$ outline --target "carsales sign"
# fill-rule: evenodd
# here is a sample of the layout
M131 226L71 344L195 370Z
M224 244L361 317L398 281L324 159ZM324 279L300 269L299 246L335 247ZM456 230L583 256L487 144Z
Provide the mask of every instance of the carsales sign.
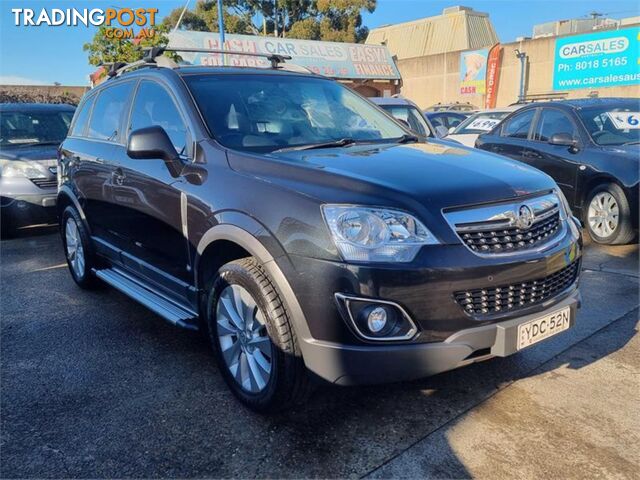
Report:
M634 27L620 30L614 30L560 38L556 40L553 90L586 89L626 85L640 85L640 27Z

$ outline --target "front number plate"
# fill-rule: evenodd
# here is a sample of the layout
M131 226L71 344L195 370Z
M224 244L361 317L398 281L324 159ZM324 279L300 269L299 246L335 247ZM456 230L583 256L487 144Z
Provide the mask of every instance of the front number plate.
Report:
M570 328L570 320L571 310L569 306L565 308L518 326L518 332L517 349L519 350L529 346L552 336Z

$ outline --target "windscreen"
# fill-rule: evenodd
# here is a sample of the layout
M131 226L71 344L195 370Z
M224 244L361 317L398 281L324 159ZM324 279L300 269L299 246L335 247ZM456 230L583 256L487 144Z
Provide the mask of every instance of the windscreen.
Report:
M321 78L298 76L259 74L209 74L205 75L186 75L184 78L198 105L210 131L220 144L233 149L266 152L284 148L351 139L357 142L381 142L402 137L406 132L393 121L363 98L336 82Z
M73 116L73 110L52 112L42 111L27 112L7 111L0 112L0 147L7 148L29 145L52 144L60 144L66 136Z
M636 144L640 142L640 102L636 103L630 102L628 106L601 106L582 109L578 110L578 114L589 134L595 143L604 146L610 145L615 146L619 146L627 144Z

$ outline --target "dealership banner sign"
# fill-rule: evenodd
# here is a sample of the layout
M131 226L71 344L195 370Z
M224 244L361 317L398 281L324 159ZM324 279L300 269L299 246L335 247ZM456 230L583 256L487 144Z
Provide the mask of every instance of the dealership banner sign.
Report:
M489 53L488 49L483 49L474 51L462 52L460 56L460 94L465 95L480 95L485 94L486 88L485 82L487 69L487 60Z
M390 53L385 46L315 41L232 34L226 34L224 50L254 53L288 55L292 57L292 63L305 67L316 73L333 78L354 79L373 79L400 80L400 74ZM193 64L267 67L271 64L264 58L236 55L213 54L202 53L179 53L183 60ZM174 31L169 36L169 46L175 48L192 48L221 49L218 33L187 31Z
M502 52L503 50L499 43L496 44L490 49L487 62L486 87L485 108L491 109L496 107L498 86L499 84L499 74Z
M554 90L562 90L586 88L596 88L640 84L640 27L634 27L625 29L605 31L556 39L553 86Z

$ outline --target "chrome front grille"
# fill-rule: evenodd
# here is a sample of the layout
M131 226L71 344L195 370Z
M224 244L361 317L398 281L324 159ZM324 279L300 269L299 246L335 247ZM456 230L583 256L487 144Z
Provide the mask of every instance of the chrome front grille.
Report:
M45 189L57 188L57 179L50 179L32 178L34 179L30 179L34 184L40 188Z
M445 212L445 216L464 244L475 253L491 255L524 251L541 247L560 233L563 229L564 215L560 201L555 192L540 196L521 200Z
M515 227L510 227L503 230L482 231L467 231L462 234L462 239L468 247L477 252L486 253L498 253L522 250L534 247L557 233L561 225L559 211L554 214L537 222L530 228L525 230Z
M542 302L557 295L571 286L577 279L580 261L574 261L572 264L548 276L529 281L496 287L455 292L454 296L457 303L470 315L489 315L513 311Z

